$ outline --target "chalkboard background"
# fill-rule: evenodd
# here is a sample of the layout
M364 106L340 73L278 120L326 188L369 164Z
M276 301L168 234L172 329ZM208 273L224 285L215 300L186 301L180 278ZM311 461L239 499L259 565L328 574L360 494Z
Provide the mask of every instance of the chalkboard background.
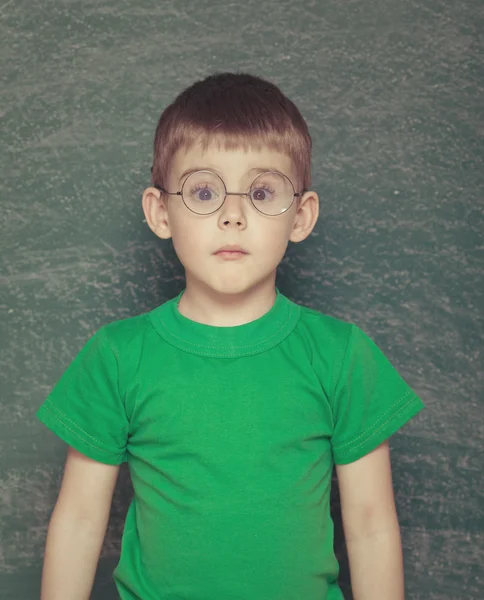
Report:
M87 338L104 323L145 312L175 295L184 286L183 274L170 243L157 241L144 223L139 198L150 177L152 140L159 113L183 87L215 71L246 71L272 79L299 105L311 128L314 144L314 186L321 196L321 215L314 234L303 244L291 246L280 268L278 286L292 300L358 324L376 341L428 407L392 439L395 488L405 553L407 598L431 600L484 599L483 403L484 245L483 157L484 17L482 0L278 0L229 2L220 0L83 0L15 0L0 5L0 254L0 385L0 597L4 600L37 599L46 527L57 494L66 448L34 418L34 412ZM125 511L131 495L127 473L123 469L92 598L116 598L110 575L116 562ZM342 586L350 598L341 527L336 544L342 563ZM334 491L335 516L338 520L338 495Z

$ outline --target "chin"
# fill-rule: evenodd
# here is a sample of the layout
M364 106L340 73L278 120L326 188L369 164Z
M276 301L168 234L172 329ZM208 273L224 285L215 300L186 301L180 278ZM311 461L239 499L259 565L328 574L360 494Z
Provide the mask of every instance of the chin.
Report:
M243 295L251 291L266 287L273 287L275 284L275 273L270 270L266 273L261 273L257 275L253 273L250 276L241 269L237 274L236 272L214 273L206 272L197 276L193 271L187 276L190 281L190 286L193 290L197 289L204 290L210 294L227 295Z

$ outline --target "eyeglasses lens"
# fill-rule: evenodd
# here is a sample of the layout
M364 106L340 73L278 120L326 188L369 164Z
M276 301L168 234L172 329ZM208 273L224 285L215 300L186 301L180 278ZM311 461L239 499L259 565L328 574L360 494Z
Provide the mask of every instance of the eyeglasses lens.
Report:
M253 203L258 210L267 215L278 215L287 211L294 199L294 189L289 179L281 174L273 172L269 172L259 175L253 182L250 189L250 195Z
M189 209L199 214L210 214L219 208L223 203L225 196L225 190L223 181L215 174L208 171L198 171L193 173L185 180L182 191L183 200Z

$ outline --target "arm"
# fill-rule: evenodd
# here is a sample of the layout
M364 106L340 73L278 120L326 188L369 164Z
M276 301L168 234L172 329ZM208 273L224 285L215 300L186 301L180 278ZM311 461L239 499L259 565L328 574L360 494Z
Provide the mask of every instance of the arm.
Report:
M69 447L62 484L58 499L49 524L42 577L41 600L87 600L90 596L100 552L108 521L114 488L119 470L119 466L106 465L92 460Z
M385 442L376 449L359 460L349 464L336 466L341 500L342 516L349 561L353 596L355 600L404 600L404 588L403 565L400 530L395 506L391 472L389 445Z

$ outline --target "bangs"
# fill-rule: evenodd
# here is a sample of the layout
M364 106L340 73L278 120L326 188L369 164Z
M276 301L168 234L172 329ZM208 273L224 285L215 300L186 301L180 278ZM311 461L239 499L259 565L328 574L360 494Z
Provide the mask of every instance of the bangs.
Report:
M196 83L181 94L162 114L157 127L154 144L153 183L164 187L172 158L177 152L198 145L204 151L210 148L256 150L267 148L287 155L293 161L300 189L309 189L311 182L311 139L305 121L296 106L273 84L249 75L221 74Z

